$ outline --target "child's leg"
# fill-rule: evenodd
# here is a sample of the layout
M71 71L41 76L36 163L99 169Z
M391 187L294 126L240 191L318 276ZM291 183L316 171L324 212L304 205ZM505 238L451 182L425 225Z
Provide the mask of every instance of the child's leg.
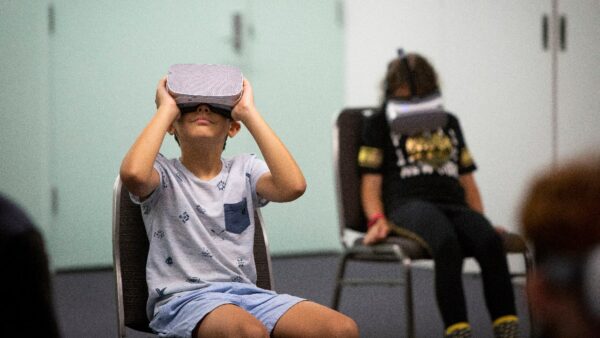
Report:
M467 321L467 311L462 280L462 270L464 255L451 222L438 206L429 202L420 200L413 200L400 203L392 208L389 218L395 225L409 230L418 235L428 243L435 261L434 270L435 293L438 306L446 329L457 326L463 328Z
M257 319L249 313L238 306L230 304L226 304L216 308L202 319L194 331L192 336L195 338L216 337L259 337L268 338L269 334L265 326Z
M311 337L329 337L350 338L359 337L359 331L355 322L349 317L322 305L308 301L302 301L289 309L279 320L276 324L273 331L273 337L281 338L296 337L302 338Z
M509 315L514 316L516 313L513 289L509 272L506 255L499 235L487 219L479 213L465 207L453 213L452 219L456 227L458 236L466 252L474 257L480 265L484 290L485 300L493 320Z

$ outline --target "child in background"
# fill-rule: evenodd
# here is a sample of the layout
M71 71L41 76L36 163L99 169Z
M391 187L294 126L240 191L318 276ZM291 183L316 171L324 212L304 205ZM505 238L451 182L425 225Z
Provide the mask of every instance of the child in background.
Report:
M417 112L421 114L442 109L442 99L435 70L425 58L418 54L401 54L389 63L384 83L384 103L382 109L366 121L358 161L362 172L361 187L362 204L368 223L368 229L363 242L368 245L383 241L393 228L390 223L396 226L395 230L422 240L428 248L435 262L435 282L436 298L445 326L444 337L464 338L473 336L468 320L466 304L462 281L463 260L466 255L473 256L481 266L485 300L492 320L496 338L509 338L518 336L518 321L506 258L500 237L483 213L483 206L473 172L476 166L467 148L457 116L448 113L448 122L434 131L412 135L401 131L402 120L395 119L404 112Z

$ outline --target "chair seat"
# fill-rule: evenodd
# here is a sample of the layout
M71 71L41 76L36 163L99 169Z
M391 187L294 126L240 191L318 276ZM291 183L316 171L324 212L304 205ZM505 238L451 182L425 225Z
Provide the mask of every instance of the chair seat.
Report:
M431 255L428 253L427 249L414 240L408 238L393 236L386 238L383 242L373 245L365 245L362 243L363 237L357 238L351 247L347 249L347 255L352 259L371 261L396 261L403 258L408 258L413 260L422 259L431 259ZM506 253L523 253L527 251L527 246L522 236L509 232L505 232L500 234L503 244Z
M347 255L352 259L372 261L397 261L401 259L408 258L413 260L418 259L426 259L431 258L429 254L425 248L414 240L406 238L393 236L386 238L383 242L373 245L365 245L362 243L363 237L359 238L354 242L353 246L347 249Z

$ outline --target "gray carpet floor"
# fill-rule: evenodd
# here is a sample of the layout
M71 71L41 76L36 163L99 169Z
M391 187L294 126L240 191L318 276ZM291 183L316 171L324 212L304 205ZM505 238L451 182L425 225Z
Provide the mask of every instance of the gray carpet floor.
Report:
M117 336L115 295L113 271L109 269L103 270L67 272L57 273L53 278L54 298L59 322L64 338L104 338ZM361 337L405 337L405 313L402 287L370 286L348 287L342 293L340 311L355 319L361 331ZM334 283L338 260L337 254L296 257L273 257L273 272L276 291L300 296L330 307L333 297ZM424 267L415 269L413 274L416 330L417 337L442 337L443 325L435 303L433 288L433 273L431 269ZM476 274L464 274L464 283L470 320L475 337L492 338L491 323L484 303L480 277ZM376 264L353 263L347 270L348 274L358 276L391 276L401 274L401 268L384 264ZM517 309L521 322L522 337L528 337L529 321L524 292L521 281L514 284ZM128 330L128 336L133 338L150 337L150 335Z

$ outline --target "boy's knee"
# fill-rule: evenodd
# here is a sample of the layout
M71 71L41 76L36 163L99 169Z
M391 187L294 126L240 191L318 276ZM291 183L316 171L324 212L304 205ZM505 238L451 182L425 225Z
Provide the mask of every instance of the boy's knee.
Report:
M235 337L254 338L265 338L269 337L269 333L265 327L259 323L248 324L242 325L235 330L237 331L234 335Z
M348 317L344 316L342 319L331 324L330 328L329 337L350 338L359 337L359 331L358 326L354 320Z

